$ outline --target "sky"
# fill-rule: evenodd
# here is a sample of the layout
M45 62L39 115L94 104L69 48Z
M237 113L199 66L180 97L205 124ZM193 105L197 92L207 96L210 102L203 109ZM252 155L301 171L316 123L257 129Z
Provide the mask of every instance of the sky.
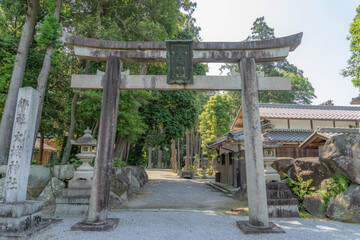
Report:
M349 34L349 28L356 14L356 9L360 4L359 0L240 0L192 0L197 3L197 7L193 15L196 20L197 26L201 27L200 37L204 41L219 41L223 42L242 41L251 34L251 28L256 18L264 16L269 27L274 28L275 36L280 37L291 35L303 31L302 43L295 51L290 53L287 59L304 72L304 76L308 78L314 88L317 98L313 100L313 104L319 104L331 99L335 105L342 106L350 105L351 98L359 96L359 88L354 87L350 78L344 78L340 73L342 69L346 68L350 53L350 43L346 38ZM219 67L223 64L209 64L210 70L208 75L220 75Z

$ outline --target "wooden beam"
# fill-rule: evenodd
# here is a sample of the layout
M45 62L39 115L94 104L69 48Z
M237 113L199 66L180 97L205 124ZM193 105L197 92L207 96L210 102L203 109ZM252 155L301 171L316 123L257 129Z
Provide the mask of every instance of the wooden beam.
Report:
M240 59L247 57L255 58L257 62L277 61L284 60L288 55L291 47L283 47L281 48L253 50L219 51L213 50L199 51L195 50L193 53L193 62L213 62L234 63L238 63ZM167 55L165 50L123 50L103 49L93 48L78 46L74 46L75 55L80 59L95 61L105 61L110 56L115 56L120 58L124 61L129 62L166 62Z
M290 51L294 51L296 47L300 45L302 39L303 33L299 33L289 36L261 41L237 42L194 42L193 49L196 50L219 50L223 51L230 50L247 50L266 49L286 47L290 47ZM73 35L64 31L62 39L65 44L72 49L76 46L81 46L86 47L103 49L124 50L166 50L166 42L155 42L145 41L141 42L131 41L116 41L102 40L93 38L89 38Z
M241 80L240 75L230 76L194 76L194 84L167 84L167 76L163 75L129 75L123 74L121 77L122 80L119 88L125 90L193 90L198 91L207 90L205 91L219 90L234 91L241 90ZM289 77L258 77L259 87L259 91L291 91L291 81ZM72 75L71 84L71 88L78 89L102 89L102 75Z

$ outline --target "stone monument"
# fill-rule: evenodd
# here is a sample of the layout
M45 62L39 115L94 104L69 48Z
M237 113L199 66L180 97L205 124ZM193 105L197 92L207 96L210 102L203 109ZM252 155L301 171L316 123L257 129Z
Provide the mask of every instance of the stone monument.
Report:
M88 163L95 158L95 154L92 151L94 146L96 146L97 142L91 135L91 131L88 127L84 132L85 134L81 137L75 141L71 140L72 145L76 145L81 147L81 152L75 156L82 161L82 165L78 167L76 172L74 173L74 177L70 180L68 184L68 188L63 190L61 198L56 199L56 207L55 216L62 216L73 217L84 216L88 213L90 193L92 184L93 172L94 172L93 168Z
M12 135L5 181L3 197L3 203L0 203L0 239L15 238L19 238L31 236L35 232L40 230L48 226L50 222L42 221L41 212L43 203L39 201L30 201L26 200L26 196L31 160L35 137L35 126L38 109L39 93L34 89L29 87L19 89Z

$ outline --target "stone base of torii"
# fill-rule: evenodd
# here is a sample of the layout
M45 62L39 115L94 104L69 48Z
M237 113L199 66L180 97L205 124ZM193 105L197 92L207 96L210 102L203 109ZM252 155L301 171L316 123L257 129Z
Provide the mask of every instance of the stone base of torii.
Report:
M107 218L110 187L110 173L113 156L113 149L117 119L117 114L119 95L119 89L172 90L242 90L243 116L244 122L245 146L249 215L249 221L236 223L244 233L277 233L285 232L269 221L266 194L260 120L259 113L258 90L264 90L277 91L290 90L290 78L264 78L261 82L256 73L256 62L266 62L283 60L301 43L302 33L287 37L253 42L219 43L194 43L194 62L222 62L239 63L240 76L224 77L220 87L216 78L205 76L200 83L194 77L194 84L176 85L164 83L165 76L140 76L134 83L121 75L121 61L156 62L166 62L165 42L115 42L86 38L65 34L64 41L70 48L74 49L76 55L81 59L107 61L105 76L83 76L75 75L72 79L73 88L90 89L104 89L100 121L99 138L95 163L94 179L91 194L88 218L73 226L72 230L97 231L111 230L117 223L116 219ZM88 83L84 82L84 79L92 80Z

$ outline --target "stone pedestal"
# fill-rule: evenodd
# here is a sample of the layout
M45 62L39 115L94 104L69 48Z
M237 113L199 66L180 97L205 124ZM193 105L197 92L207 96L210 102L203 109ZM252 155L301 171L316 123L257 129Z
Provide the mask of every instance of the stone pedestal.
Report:
M22 232L26 231L33 227L37 226L41 221L41 210L44 203L37 201L26 201L22 203L7 204L1 203L0 206L0 230L2 233L6 233L12 232L10 233Z
M270 145L265 142L263 144L264 166L265 180L267 182L273 181L280 182L280 176L275 169L271 166L277 159L275 152L276 147L279 147L275 143Z
M74 174L74 178L70 180L68 184L68 188L63 190L61 198L56 199L56 207L55 216L70 217L84 217L88 214L90 193L92 185L93 169L88 163L95 158L95 154L92 151L92 147L96 146L96 140L90 135L91 131L87 128L84 135L80 138L75 141L71 140L71 144L81 146L81 152L75 156L80 159L83 163L77 170Z

